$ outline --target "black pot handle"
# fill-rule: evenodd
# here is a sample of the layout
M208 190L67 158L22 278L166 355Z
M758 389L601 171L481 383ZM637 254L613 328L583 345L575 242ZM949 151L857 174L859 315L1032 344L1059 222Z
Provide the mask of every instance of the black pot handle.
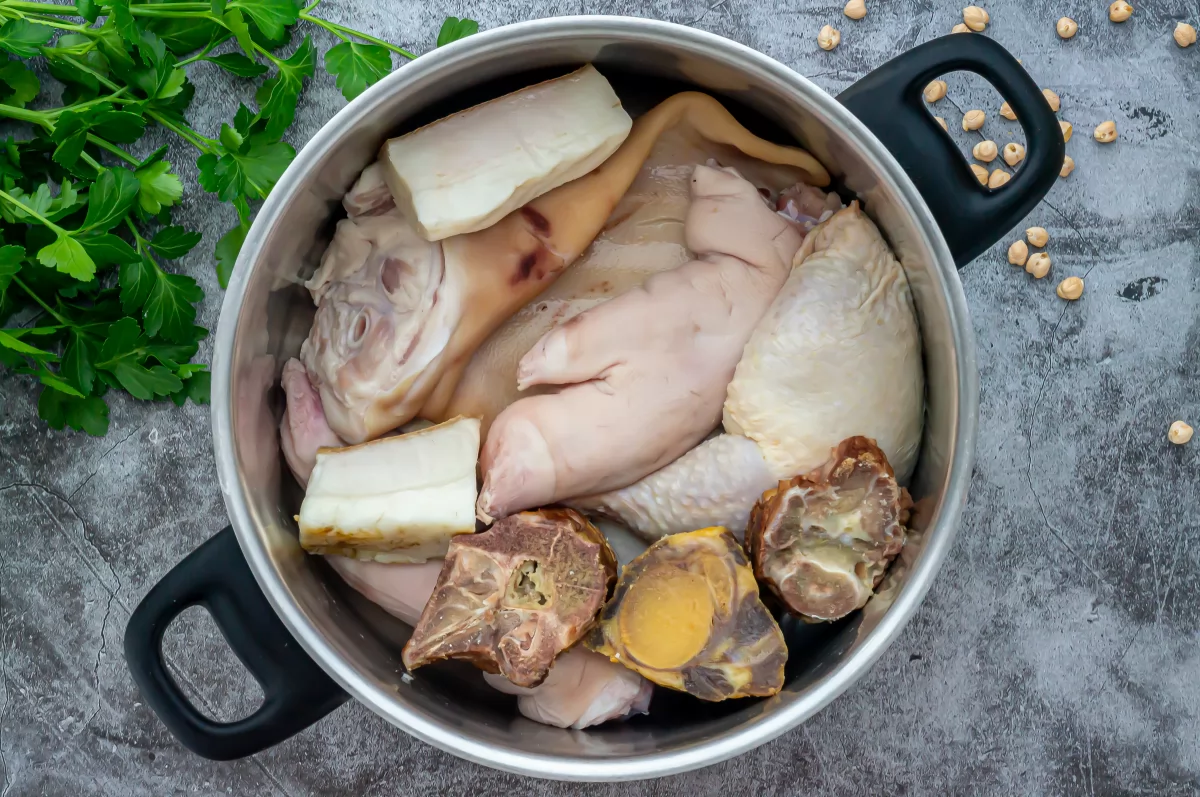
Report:
M283 741L325 716L348 699L348 695L314 662L289 633L262 592L245 561L232 527L227 527L192 552L151 589L131 615L123 640L127 664L146 702L186 748L213 761L246 757ZM207 608L233 651L258 681L264 693L263 705L249 717L226 723L213 721L198 711L164 667L161 645L165 630L182 611L196 604Z
M978 34L951 34L918 46L879 67L839 95L837 99L871 130L903 167L930 208L960 268L987 249L1019 222L1050 190L1063 164L1065 145L1057 119L1037 85L1007 50L989 38ZM980 185L952 139L936 122L922 98L923 87L940 75L959 70L975 72L993 84L1015 111L1026 138L1027 156L1009 183L995 190Z

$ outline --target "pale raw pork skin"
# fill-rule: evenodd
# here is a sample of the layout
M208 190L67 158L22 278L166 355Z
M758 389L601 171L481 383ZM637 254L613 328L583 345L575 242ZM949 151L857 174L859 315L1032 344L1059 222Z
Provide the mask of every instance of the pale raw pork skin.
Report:
M513 211L550 190L590 172L611 155L629 134L632 122L607 80L590 64L568 75L531 86L443 119L385 143L380 154L384 178L397 204L404 209L423 238L432 241L485 229Z
M352 447L319 450L298 518L301 545L310 552L395 562L421 562L445 555L451 537L474 532L473 506L476 499L476 464L479 447L479 420L460 417L437 426Z

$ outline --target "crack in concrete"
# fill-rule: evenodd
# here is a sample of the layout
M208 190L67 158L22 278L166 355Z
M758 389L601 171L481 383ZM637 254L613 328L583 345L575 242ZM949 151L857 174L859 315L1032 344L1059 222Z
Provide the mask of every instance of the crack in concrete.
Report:
M108 448L97 460L96 466L88 476L71 493L68 497L71 501L81 491L100 470L100 464L117 448L122 445L143 429L149 423L148 419L123 438Z

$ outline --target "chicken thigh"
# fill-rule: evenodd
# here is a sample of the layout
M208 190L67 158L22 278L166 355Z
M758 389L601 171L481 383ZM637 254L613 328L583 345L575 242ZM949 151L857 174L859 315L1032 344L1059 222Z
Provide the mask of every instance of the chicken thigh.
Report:
M839 441L859 434L875 439L893 467L898 481L905 484L914 469L923 430L924 380L919 329L905 273L875 226L854 202L808 235L784 286L748 342L729 387L723 413L724 434L710 439L664 468L623 489L570 502L576 508L610 514L649 540L714 524L744 530L751 510L761 493L778 482L821 466Z
M733 170L696 166L692 178L692 202L686 222L687 246L699 257L675 269L652 276L643 285L582 314L545 335L518 363L517 386L566 385L558 392L520 400L502 412L491 427L481 455L483 481L476 512L485 521L526 509L621 487L664 466L698 443L718 424L727 386L747 340L786 278L802 236L797 227L769 208L756 188Z
M364 214L341 221L320 268L308 284L318 310L300 357L320 397L331 429L349 444L372 439L416 417L444 417L465 366L478 347L502 323L552 283L594 239L664 131L684 124L712 142L731 145L755 159L797 167L814 184L827 185L829 174L807 152L766 142L747 131L711 96L689 92L674 95L638 119L621 147L598 168L541 196L487 229L433 243L423 240L402 210L378 204L371 175L365 175L349 207Z

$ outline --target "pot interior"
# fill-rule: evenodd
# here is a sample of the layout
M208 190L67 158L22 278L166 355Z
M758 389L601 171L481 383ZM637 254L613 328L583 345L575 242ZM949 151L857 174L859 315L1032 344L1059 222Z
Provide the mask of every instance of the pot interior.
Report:
M214 401L228 403L228 417L216 420L222 479L240 540L264 589L300 641L350 692L402 727L459 754L507 769L560 777L613 778L666 773L718 760L765 741L812 714L844 688L880 653L915 607L948 546L961 497L951 488L952 462L961 444L959 395L973 377L973 361L965 377L961 358L972 342L962 340L953 297L961 294L950 258L910 185L899 181L875 140L847 124L846 114L815 87L761 56L706 34L666 25L630 21L574 20L569 36L565 19L493 31L417 60L364 95L322 130L301 154L260 215L238 265L218 337L218 367L229 369L228 392ZM489 689L473 666L447 662L406 675L399 653L411 630L345 585L322 560L299 549L295 520L302 494L282 464L276 431L283 404L277 380L284 361L296 355L313 316L312 301L301 284L315 269L342 210L339 200L385 139L527 84L565 73L590 60L605 74L634 116L677 90L702 90L717 96L744 125L765 139L807 147L834 174L843 197L857 196L892 244L912 283L922 328L927 380L927 414L922 454L910 489L918 503L917 532L868 608L839 623L814 625L782 620L789 648L786 689L778 697L711 704L658 688L649 715L584 731L554 729L523 719L513 698Z

